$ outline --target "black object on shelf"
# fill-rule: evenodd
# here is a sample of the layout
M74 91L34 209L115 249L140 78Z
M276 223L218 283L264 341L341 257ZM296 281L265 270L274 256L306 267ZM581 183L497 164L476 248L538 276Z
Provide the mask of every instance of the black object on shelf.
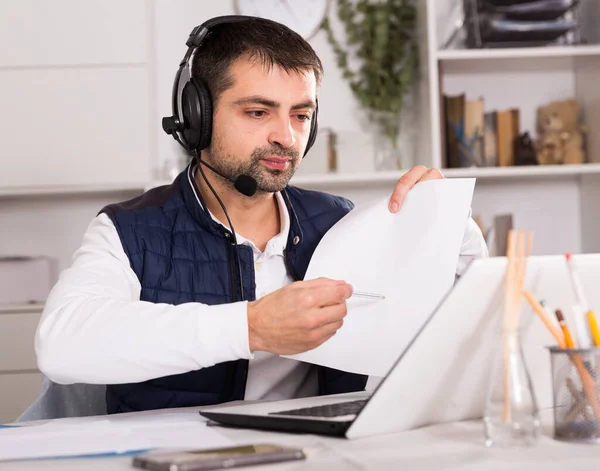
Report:
M576 44L581 42L578 25L577 10L579 0L463 0L465 19L464 23L466 30L466 46L470 48L479 48L541 46L553 44Z
M571 20L561 20L538 22L529 22L493 19L484 19L480 24L480 29L482 42L492 45L496 43L505 47L514 44L544 45L553 42L566 33L572 30L576 27L576 23Z
M486 6L488 12L503 15L506 20L529 21L549 21L561 18L578 5L579 0L541 0L515 3L508 5L501 5L505 3L501 0L490 0Z
M485 3L494 7L501 7L518 8L527 5L544 3L547 4L552 3L557 1L561 2L563 0L484 0L482 3L480 0L480 4Z
M537 165L538 163L533 143L530 137L529 133L525 132L519 136L514 144L514 152L515 158L514 165L518 166L527 165L525 166L533 165Z

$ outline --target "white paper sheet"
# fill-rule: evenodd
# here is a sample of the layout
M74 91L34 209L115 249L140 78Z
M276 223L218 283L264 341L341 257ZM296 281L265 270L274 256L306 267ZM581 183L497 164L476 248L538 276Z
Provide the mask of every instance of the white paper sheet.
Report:
M44 423L6 429L0 429L0 461L118 453L158 448L171 449L204 449L229 446L234 443L206 425L206 420L195 411L189 411L164 414L130 414L100 417L55 420Z
M329 230L319 244L312 258L305 277L306 280L322 277L346 280L357 290L385 295L385 300L348 299L348 312L343 325L336 335L316 349L289 357L346 371L376 376L384 376L407 346L453 284L460 248L470 211L475 179L447 179L418 183L407 195L400 211L393 215L388 209L389 197L355 209Z

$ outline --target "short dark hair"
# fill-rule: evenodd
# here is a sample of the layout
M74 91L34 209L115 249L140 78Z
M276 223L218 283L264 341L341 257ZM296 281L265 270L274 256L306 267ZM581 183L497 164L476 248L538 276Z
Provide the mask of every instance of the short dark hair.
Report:
M231 65L239 58L244 57L257 60L267 67L279 66L288 72L300 72L313 71L319 87L323 72L322 63L309 43L298 34L282 24L262 18L253 18L246 21L220 24L212 28L209 34L194 53L191 64L191 75L204 83L210 92L215 106L221 94L233 85L233 78L230 72Z

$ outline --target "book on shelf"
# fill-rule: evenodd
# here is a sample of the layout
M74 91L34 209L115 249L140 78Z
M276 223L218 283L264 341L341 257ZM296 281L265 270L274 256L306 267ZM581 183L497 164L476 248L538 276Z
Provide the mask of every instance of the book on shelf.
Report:
M520 134L520 113L518 109L511 109L497 111L497 117L498 161L498 166L502 167L513 166L515 161L515 143Z
M465 100L465 124L464 145L462 157L463 165L468 165L485 166L484 155L484 144L483 140L484 134L484 99L480 97L476 99Z
M465 93L456 96L444 95L443 99L444 107L443 129L445 157L444 162L446 167L453 168L460 168L485 165L484 156L484 99L480 97L475 99L467 99Z
M465 93L454 96L444 95L443 104L444 102L444 123L445 141L446 161L448 168L456 168L460 167L460 140L464 126Z
M484 99L480 97L473 99L468 99L465 93L457 95L443 95L444 110L443 115L444 144L445 158L443 162L446 168L491 167L495 166L504 167L515 165L516 145L520 135L520 110L516 108L486 111Z
M498 158L498 146L497 123L497 113L493 111L484 114L484 139L483 137L484 147L483 151L484 155L484 160L487 166L497 166Z

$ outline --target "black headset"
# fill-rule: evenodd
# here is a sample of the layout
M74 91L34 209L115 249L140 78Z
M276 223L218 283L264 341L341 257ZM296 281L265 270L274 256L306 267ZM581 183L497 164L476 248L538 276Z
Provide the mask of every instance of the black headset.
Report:
M172 95L172 108L173 116L162 118L162 124L163 130L174 137L177 142L189 153L193 154L209 147L211 141L213 110L211 95L206 85L197 78L191 76L191 67L190 60L195 50L200 47L205 38L210 34L213 27L226 23L234 23L250 21L257 18L251 16L233 15L227 15L213 18L194 28L186 42L188 49L180 64L174 80ZM315 141L318 130L318 103L311 119L311 127L309 137L304 155L310 150Z

